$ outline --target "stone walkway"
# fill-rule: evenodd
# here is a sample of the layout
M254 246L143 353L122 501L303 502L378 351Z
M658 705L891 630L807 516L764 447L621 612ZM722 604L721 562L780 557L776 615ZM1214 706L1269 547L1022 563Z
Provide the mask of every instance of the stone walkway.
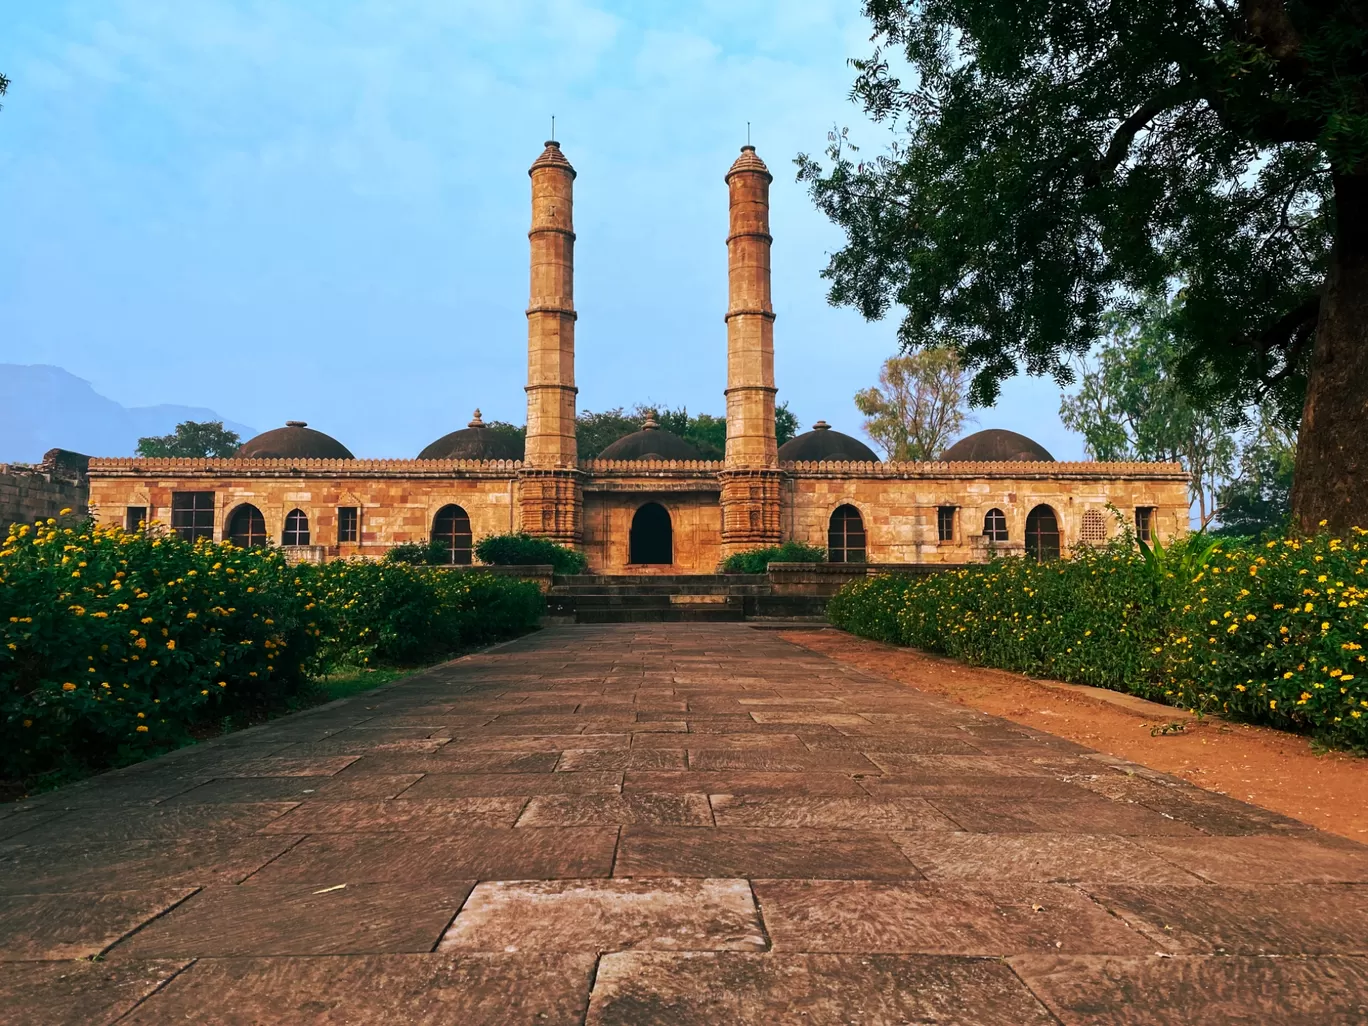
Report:
M557 628L380 689L0 811L0 1020L8 1026L124 1024L775 1024L1312 1024L1368 1023L1368 849L1136 766L873 677L743 625L635 625Z

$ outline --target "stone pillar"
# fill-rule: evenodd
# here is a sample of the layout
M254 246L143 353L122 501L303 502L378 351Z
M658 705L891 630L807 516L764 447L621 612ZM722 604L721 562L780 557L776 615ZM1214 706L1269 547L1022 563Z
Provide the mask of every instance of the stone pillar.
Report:
M530 300L528 310L528 404L525 455L519 490L520 529L566 544L578 544L582 535L582 483L577 464L575 425L577 391L574 374L574 332L576 317L573 300L573 182L577 174L554 140L546 142L544 151L531 166L532 222L530 233Z
M722 474L723 549L727 553L780 542L781 474L779 470L775 426L775 393L770 257L772 238L769 232L769 187L773 179L752 145L746 145L724 179L729 187L730 220L728 240L729 301L726 319L728 336L727 421L725 468Z

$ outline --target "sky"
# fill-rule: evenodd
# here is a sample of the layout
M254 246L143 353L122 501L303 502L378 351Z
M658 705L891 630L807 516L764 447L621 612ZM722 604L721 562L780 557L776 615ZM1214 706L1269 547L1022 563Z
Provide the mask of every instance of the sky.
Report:
M821 152L832 126L844 125L867 150L889 139L848 101L850 59L871 49L857 0L165 0L0 0L0 70L13 80L0 118L0 339L6 361L62 366L126 406L172 403L200 406L265 429L296 418L338 437L359 457L409 457L481 409L486 420L525 421L528 166L540 152L554 114L561 147L575 167L577 374L581 410L648 403L719 414L724 410L727 193L723 178L747 132L771 170L776 369L779 394L806 426L819 419L858 436L854 392L875 383L881 362L895 352L895 320L867 324L854 310L830 307L820 271L843 240L794 180L794 156ZM1082 442L1058 421L1059 388L1047 378L1009 381L996 408L973 411L976 426L1018 429L1065 459L1083 458Z

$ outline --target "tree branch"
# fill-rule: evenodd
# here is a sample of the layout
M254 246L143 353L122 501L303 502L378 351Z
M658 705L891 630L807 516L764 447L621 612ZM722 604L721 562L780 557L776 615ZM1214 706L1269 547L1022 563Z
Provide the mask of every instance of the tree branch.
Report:
M1095 164L1090 176L1095 182L1115 170L1125 159L1136 136L1157 116L1167 110L1198 98L1193 84L1186 82L1171 85L1161 90L1140 106L1117 127L1103 156Z

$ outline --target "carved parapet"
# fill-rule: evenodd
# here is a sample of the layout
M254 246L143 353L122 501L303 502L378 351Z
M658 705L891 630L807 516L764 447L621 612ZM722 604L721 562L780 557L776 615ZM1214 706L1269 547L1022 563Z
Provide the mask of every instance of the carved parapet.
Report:
M1139 479L1150 480L1188 480L1187 472L1177 463L1075 461L1071 462L978 461L906 461L884 462L798 461L781 463L781 469L794 477L889 479L902 480L984 478L1095 480Z
M646 459L618 460L591 459L579 461L579 468L590 475L616 475L635 476L668 473L702 476L715 475L723 470L724 465L721 461Z
M515 460L321 459L215 458L91 458L88 474L93 478L131 477L178 478L294 477L313 478L514 478L524 464Z

